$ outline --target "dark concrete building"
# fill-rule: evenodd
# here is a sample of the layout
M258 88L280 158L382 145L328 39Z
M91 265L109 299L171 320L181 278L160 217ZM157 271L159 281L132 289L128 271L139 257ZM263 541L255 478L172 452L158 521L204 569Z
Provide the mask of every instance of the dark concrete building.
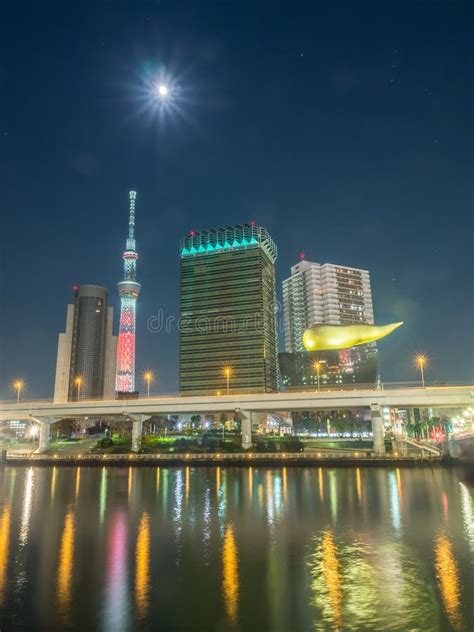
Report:
M112 335L113 308L107 305L107 290L103 287L92 285L75 286L75 299L73 305L68 305L66 331L59 335L54 401L73 401L79 399L91 399L114 398L114 384L116 345L116 337Z

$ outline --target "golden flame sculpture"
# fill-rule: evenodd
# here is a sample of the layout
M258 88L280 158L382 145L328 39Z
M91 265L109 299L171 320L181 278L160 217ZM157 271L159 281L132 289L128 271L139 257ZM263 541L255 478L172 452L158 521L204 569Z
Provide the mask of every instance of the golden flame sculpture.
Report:
M331 325L323 324L315 325L304 332L303 339L304 348L309 351L320 350L330 350L343 349L372 342L382 338L386 336L402 325L404 321L383 326L362 324L358 325Z

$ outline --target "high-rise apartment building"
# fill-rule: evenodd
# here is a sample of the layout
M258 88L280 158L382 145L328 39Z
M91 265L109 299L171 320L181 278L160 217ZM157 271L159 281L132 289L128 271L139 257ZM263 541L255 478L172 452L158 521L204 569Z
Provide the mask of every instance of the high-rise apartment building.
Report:
M360 323L373 324L374 320L371 289L369 271L332 264L320 264L303 260L291 267L291 276L283 281L283 298L285 341L286 352L304 351L302 337L305 329L315 324L355 324Z
M114 399L115 368L117 337L112 335L113 319L113 308L107 305L107 289L94 285L75 286L75 302L67 306L66 331L59 334L54 397L54 402L74 401L78 399Z
M374 384L377 378L377 349L375 343L336 351L305 352L302 338L305 330L315 324L374 324L374 319L369 271L345 266L330 264L321 264L303 260L291 267L291 276L283 282L283 298L285 345L286 352L279 355L279 364L283 387L290 388L312 387L315 385L357 383ZM318 376L315 367L318 362Z
M202 394L260 392L273 392L277 390L277 358L275 268L277 249L267 230L251 223L237 226L188 233L180 242L180 299L181 303L179 387L182 394Z

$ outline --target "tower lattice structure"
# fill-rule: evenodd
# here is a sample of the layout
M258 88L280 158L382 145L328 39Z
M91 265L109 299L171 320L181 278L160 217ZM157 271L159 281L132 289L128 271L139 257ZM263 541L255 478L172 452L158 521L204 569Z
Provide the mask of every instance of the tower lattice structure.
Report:
M136 281L136 264L138 257L136 250L135 231L135 211L136 191L130 191L129 196L130 202L129 225L129 233L126 242L126 249L123 254L124 268L124 279L118 283L118 290L121 302L121 308L117 352L116 383L116 391L120 394L135 393L135 350L136 328L136 302L142 286Z

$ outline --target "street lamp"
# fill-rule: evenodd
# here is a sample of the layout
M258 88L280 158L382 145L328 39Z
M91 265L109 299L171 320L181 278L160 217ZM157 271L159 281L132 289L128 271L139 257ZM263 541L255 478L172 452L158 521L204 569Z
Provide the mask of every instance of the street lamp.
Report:
M77 375L74 380L74 384L76 385L77 391L77 401L81 400L80 399L81 389L81 387L83 383L83 377L79 375Z
M143 375L144 380L147 385L147 397L150 397L150 384L155 381L154 380L154 375L152 371L150 370L146 370Z
M316 371L317 375L317 389L319 392L320 388L320 374L321 362L319 361L315 361L313 365L313 367Z
M424 368L427 364L428 363L428 359L426 355L424 354L418 354L415 358L415 363L418 368L419 368L421 375L421 379L423 388L425 387Z
M20 399L20 394L24 387L24 381L21 379L16 379L13 384L13 387L16 392L17 396L17 404L19 403Z
M230 366L226 366L225 368L224 366L224 374L226 378L227 390L227 395L229 395L230 391L230 377L232 373L232 369Z

